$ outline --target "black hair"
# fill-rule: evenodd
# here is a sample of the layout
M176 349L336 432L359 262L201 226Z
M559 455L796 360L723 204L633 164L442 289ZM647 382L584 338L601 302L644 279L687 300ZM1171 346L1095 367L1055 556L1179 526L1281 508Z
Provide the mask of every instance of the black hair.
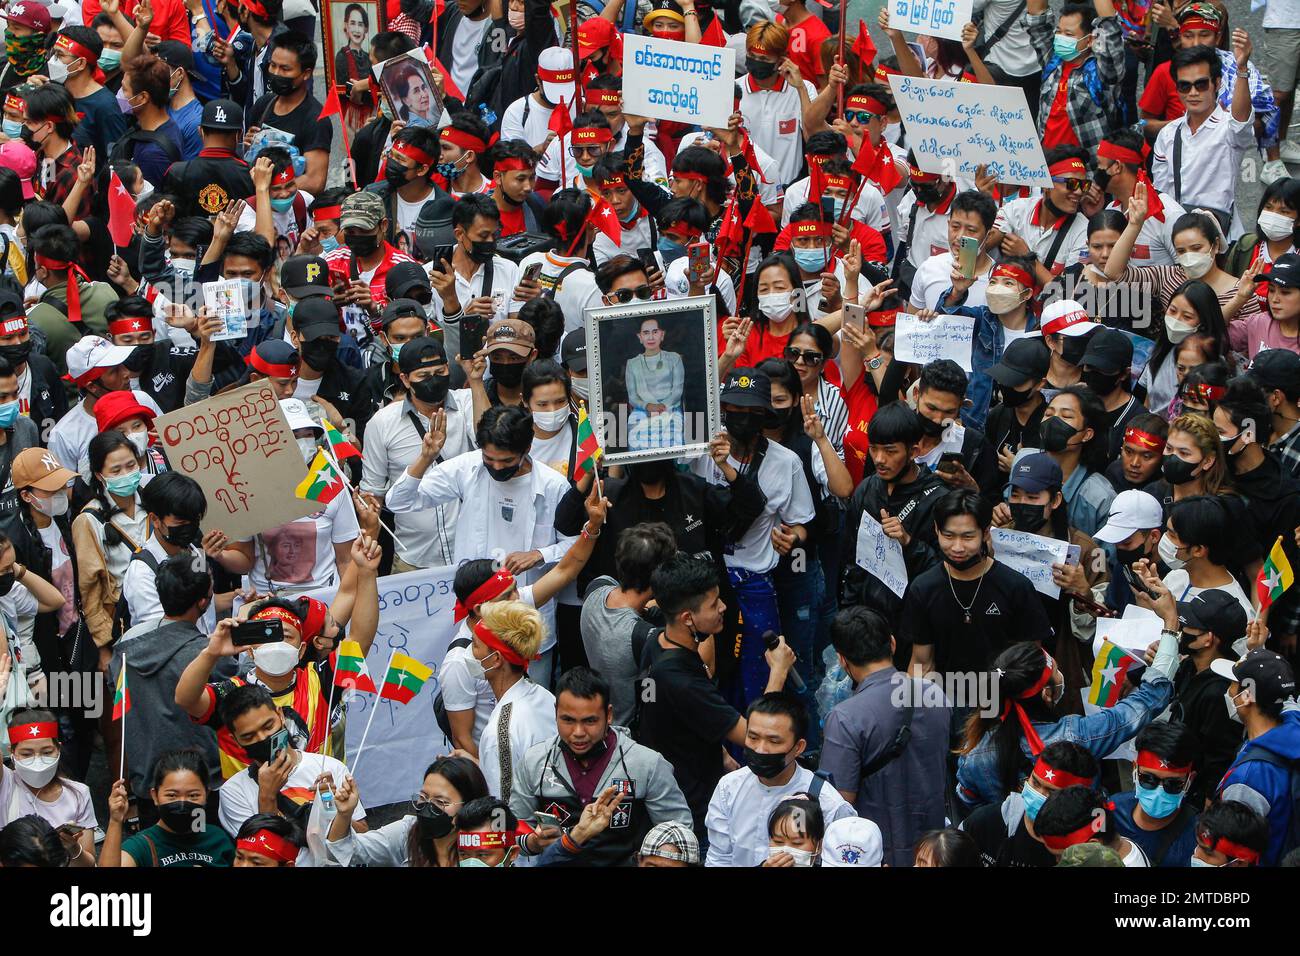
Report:
M145 297L137 295L121 297L107 304L104 310L105 320L112 321L124 317L143 317L152 320L153 314L153 307Z
M970 189L957 193L950 207L950 214L958 212L972 212L978 215L986 231L992 228L998 213L998 207L993 198L984 193L974 189Z
M1217 406L1227 414L1239 432L1248 428L1254 428L1255 441L1264 446L1271 432L1272 412L1268 405L1266 393L1258 383L1246 375L1234 377L1227 385L1227 390Z
M177 471L169 471L155 477L140 489L141 500L147 512L162 518L170 516L191 522L201 522L206 513L207 501L201 486L192 478Z
M411 37L404 33L397 31L386 31L376 34L373 38L370 45L373 55L378 58L378 63L408 52L416 48L417 44Z
M538 356L552 356L556 354L565 331L563 308L550 296L538 296L525 303L515 317L532 327Z
M1185 231L1198 231L1202 236L1215 250L1213 254L1216 262L1222 262L1223 252L1219 251L1220 240L1226 241L1226 236L1220 228L1216 219L1212 216L1202 212L1191 211L1185 213L1176 220L1168 233L1171 238Z
M233 689L220 703L220 718L224 726L233 733L233 723L244 714L263 707L273 711L277 709L273 698L267 689L257 684L244 684Z
M488 784L478 764L469 758L456 756L441 756L427 767L422 778L435 774L444 778L460 797L463 805L489 796ZM409 865L413 867L430 867L439 865L430 840L422 839L419 826L412 826L408 834L407 849Z
M818 323L808 322L802 322L790 334L788 342L792 343L797 337L805 336L813 338L819 351L823 354L823 362L833 358L835 346L833 336L826 327Z
M515 139L513 140L501 140L494 144L489 151L492 159L494 170L496 164L508 158L522 161L531 169L535 169L538 159L537 155L530 145L524 140ZM602 164L598 162L598 167Z
M719 587L718 573L712 562L678 551L656 568L651 575L651 588L658 606L669 620L687 610L693 611L701 606L708 593Z
M1000 715L1013 699L1023 708L1030 719L1044 721L1055 719L1038 693L1026 699L1020 697L1041 679L1046 662L1045 652L1037 643L1017 642L1004 649L994 660L988 670L998 700L989 702L992 706L976 710L967 717L959 753L969 754L991 733L996 757L997 779L1003 795L1015 790L1029 769L1027 760L1021 747L1023 732L1020 721L1012 716L1005 720L1000 719Z
M437 131L430 127L406 126L394 136L394 142L413 146L431 156L435 157L440 155L440 137ZM429 163L429 168L425 176L426 181L436 173L437 162ZM425 164L417 162L411 169Z
M1089 238L1098 231L1112 231L1122 234L1127 226L1127 219L1122 211L1114 209L1103 209L1092 216L1087 222L1087 234Z
M1135 428L1148 433L1162 439L1168 438L1169 423L1159 415L1148 412L1143 412L1129 420L1126 428Z
M1270 828L1268 820L1259 814L1247 804L1234 800L1220 800L1210 805L1199 817L1196 824L1196 836L1198 843L1215 843L1220 837L1263 854L1268 851L1270 840Z
M56 225L48 225L40 228L30 238L34 254L52 259L75 263L80 260L80 245L75 233L70 226ZM60 272L58 279L64 278Z
M1067 160L1078 160L1086 166L1090 165L1088 153L1079 146L1067 145L1060 145L1044 151L1045 164L1050 167Z
M248 258L256 262L261 269L265 270L271 267L274 262L274 251L265 237L254 232L240 232L231 236L223 252L223 261L232 256L240 256Z
M721 156L711 150L701 146L689 146L676 154L672 164L672 173L692 173L706 176L705 192L710 201L720 205L726 201L729 188L725 164Z
M550 383L559 383L564 386L566 399L570 392L570 379L569 372L561 365L552 358L539 358L525 366L521 382L521 392L523 400L526 404L535 388Z
M709 227L709 218L707 210L699 201L689 197L675 197L664 203L657 216L657 222L661 230L679 221L683 221L693 228L702 232Z
M1209 349L1211 360L1226 357L1229 350L1227 327L1223 316L1222 307L1213 288L1201 280L1187 280L1169 296L1169 302L1180 296L1186 299L1200 320L1200 330L1196 335L1202 338L1212 339ZM1169 339L1164 323L1160 322L1157 332L1156 343L1148 363L1149 368L1158 369L1175 347Z
M806 299L803 293L803 284L802 275L791 250L775 252L761 260L756 270L752 273L754 280L751 287L755 296L750 317L755 327L765 334L770 323L770 319L757 305L757 289L759 285L759 278L769 268L778 268L784 271L796 297L794 316L796 325L811 322Z
M362 4L353 2L346 5L344 11L343 20L345 23L353 11L361 13L367 32L369 32L370 24L369 13Z
M891 647L891 631L888 621L877 611L861 604L840 609L835 615L830 626L830 638L834 649L852 665L859 667L876 662L890 659L894 653Z
M663 522L644 522L622 529L617 539L614 556L616 572L620 585L624 590L643 591L651 588L653 572L677 552L677 542L671 528Z
M1141 730L1137 735L1134 742L1137 751L1149 751L1173 766L1184 766L1198 764L1203 751L1200 740L1192 728L1176 720L1154 721Z
M918 394L927 391L934 391L952 394L960 400L964 400L969 381L967 374L956 362L950 359L937 359L923 366L920 373Z
M1039 755L1048 767L1091 780L1096 779L1100 772L1100 766L1096 757L1079 743L1069 740L1057 740L1045 746Z
M868 422L867 427L868 442L875 445L902 444L910 448L921 439L923 432L918 413L905 402L898 400L878 409Z
M68 866L69 855L57 833L47 820L33 813L14 819L0 830L0 867L9 868L26 867L55 868Z
M797 796L782 800L773 810L767 820L768 837L774 836L780 823L787 818L792 821L792 826L798 835L808 837L819 843L823 840L825 832L825 821L823 812L819 801L807 796Z
M1118 835L1113 824L1113 805L1103 793L1089 786L1074 785L1050 793L1034 820L1034 831L1039 837L1062 836L1070 834L1091 823L1093 831L1104 845L1113 844Z
M286 841L299 850L303 849L306 845L305 833L299 825L289 818L277 814L263 813L255 813L242 823L236 835L236 840L251 838L260 831L265 830Z
M746 712L746 721L751 720L754 714L763 714L789 717L796 741L806 739L809 727L809 719L808 710L798 696L785 691L772 691L763 694L750 702Z
M197 249L209 246L213 239L213 226L210 220L205 217L197 216L189 216L177 219L172 226L171 235L185 244Z
M61 83L46 83L32 89L23 96L26 106L26 117L29 122L41 122L50 121L55 124L55 130L60 139L69 140L77 124L74 100Z
M1063 395L1072 396L1076 399L1083 419L1083 425L1077 429L1093 428L1094 436L1081 447L1080 463L1090 471L1102 472L1109 461L1109 436L1104 426L1106 412L1102 400L1089 388L1081 383L1061 388L1053 397L1052 402Z
M316 65L317 57L317 50L313 38L294 30L288 30L272 38L270 44L272 52L276 49L285 49L295 54L301 71L310 74Z
M584 190L565 188L556 191L543 209L538 221L539 227L547 234L561 243L560 250L567 253L570 244L577 240L579 233L586 228L586 220L591 208L591 200L589 194ZM578 248L573 251L579 254L583 252L583 248Z
M1195 386L1206 385L1225 387L1229 384L1230 373L1226 362L1219 360L1213 360L1193 367L1188 370L1181 387L1181 393L1185 401ZM1208 399L1207 403L1208 409L1207 414L1212 414L1214 409L1220 404L1220 400Z
M1227 506L1220 495L1195 495L1173 502L1168 511L1168 521L1183 547L1206 546L1208 560L1213 564L1226 567L1231 571L1236 571L1229 564L1234 550L1232 519Z
M953 488L940 498L934 507L933 518L936 529L943 530L948 519L964 516L971 516L976 520L977 526L981 531L988 530L992 521L992 504L989 499L972 489L964 488Z
M647 268L638 258L623 254L610 257L596 269L595 274L596 284L603 295L609 293L615 281L625 275L637 272L645 274Z
M507 803L493 796L486 796L465 802L456 817L457 830L466 831L488 829L509 834L509 845L513 845L513 836L518 827L518 819Z
M783 358L770 357L758 363L755 370L766 376L772 385L779 385L789 393L792 399L791 412L787 417L778 439L779 443L788 446L796 435L803 434L802 413L799 403L803 393L803 386L792 363Z
M485 218L496 222L500 221L500 212L495 202L487 195L470 193L463 196L452 206L452 221L453 227L458 226L467 232L477 218Z
M58 32L69 39L87 48L91 53L96 61L103 51L103 42L95 29L78 24L64 25Z
M878 100L885 107L887 112L895 111L896 104L891 87L885 84L874 82L868 82L855 85L849 89L848 96L866 95Z
M152 773L152 789L160 789L165 779L169 774L177 772L190 772L197 776L206 790L208 785L209 771L204 755L197 748L182 748L163 752L154 763Z
M489 408L482 416L476 429L475 441L479 449L483 449L489 444L508 452L519 455L526 455L532 444L534 435L531 414L523 406L502 405Z
M156 573L156 584L158 597L165 615L174 618L187 613L200 602L210 597L213 585L212 578L206 567L199 569L193 553L181 552L168 558L159 564Z
M124 542L114 525L109 523L109 518L120 511L116 505L108 496L107 489L99 477L108 456L117 449L125 447L138 462L138 455L134 446L117 427L98 434L90 441L87 451L91 473L90 485L95 501L99 502L100 510L98 519L104 524L106 543L112 546Z
M1215 89L1222 75L1222 65L1217 50L1211 46L1199 46L1182 47L1174 51L1170 67L1170 75L1176 84L1178 77L1178 72L1182 69L1200 64L1206 65L1209 69L1210 78Z
M824 221L823 210L819 203L805 202L796 207L790 214L790 222L820 222Z
M1285 177L1268 184L1262 193L1258 206L1260 212L1264 211L1269 203L1275 201L1280 202L1295 213L1300 214L1300 178L1290 177ZM1293 246L1300 232L1300 215L1297 215L1296 223L1292 233Z
M478 139L487 145L491 139L492 133L487 124L475 113L465 110L454 114L451 119L450 128L466 133ZM489 176L492 168L491 153L491 146L481 152L476 153L476 165L480 171Z
M22 212L24 201L22 195L22 181L15 171L7 167L0 167L0 209L12 219L16 219Z
M823 130L813 134L807 139L804 149L805 155L828 156L842 156L846 154L848 149L847 139L843 134L830 130Z
M603 709L609 706L611 689L609 681L596 671L584 666L576 666L564 672L559 678L554 689L554 695L557 701L562 693L567 692L578 698L586 700L596 698L600 700Z
M323 190L313 201L309 207L313 211L339 205L353 191L345 187L336 187Z
M497 571L497 562L491 559L473 559L464 562L457 569L454 576L452 590L457 600L463 603L480 587L490 579Z
M927 831L917 841L914 848L914 859L919 858L923 850L927 852L931 865L935 867L978 867L983 866L978 843L965 831L949 827Z
M1132 151L1140 156L1146 146L1145 136L1135 128L1129 127L1124 127L1113 130L1106 136L1107 140L1117 146ZM1121 161L1128 172L1135 173L1140 168L1138 164Z

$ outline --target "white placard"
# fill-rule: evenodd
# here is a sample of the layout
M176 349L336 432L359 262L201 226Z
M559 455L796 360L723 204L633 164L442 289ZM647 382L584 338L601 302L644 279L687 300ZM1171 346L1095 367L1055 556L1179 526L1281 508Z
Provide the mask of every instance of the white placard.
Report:
M1005 528L992 528L991 536L994 555L997 560L1027 577L1038 592L1054 598L1060 597L1060 589L1053 581L1051 564L1078 563L1080 548L1065 541Z
M1094 641L1094 656L1099 654L1102 642L1107 640L1143 662L1146 649L1153 643L1160 639L1163 623L1160 618L1153 614L1149 617L1128 617L1116 619L1098 618Z
M206 308L215 315L223 320L224 328L212 336L212 341L227 340L241 340L246 337L248 328L248 310L244 281L239 279L230 279L204 283L202 289Z
M735 90L735 50L728 48L712 47L628 33L624 35L622 90L624 111L631 114L724 129L733 110Z
M963 27L972 21L973 0L891 0L888 7L890 15L890 28L914 33L960 41Z
M898 361L923 365L938 359L952 359L968 373L972 371L972 348L976 318L943 314L927 322L910 313L899 311L896 319L894 343L895 357Z
M908 575L900 543L884 533L881 523L868 514L862 513L857 542L856 563L901 598L908 584Z
M1051 179L1023 88L992 85L891 75L890 82L910 145L922 171L973 180L981 163L1003 183L1051 188Z

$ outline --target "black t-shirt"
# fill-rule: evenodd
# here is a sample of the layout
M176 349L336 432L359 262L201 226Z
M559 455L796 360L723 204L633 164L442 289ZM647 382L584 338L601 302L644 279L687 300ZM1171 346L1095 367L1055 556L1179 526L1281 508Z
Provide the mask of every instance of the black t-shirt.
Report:
M1147 414L1147 409L1135 398L1131 397L1126 403L1113 410L1105 411L1099 422L1099 430L1108 435L1107 452L1108 461L1118 457L1122 448L1124 431L1129 421L1141 414Z
M290 134L299 153L303 155L312 150L323 150L328 153L331 147L333 127L329 118L320 119L322 105L309 93L298 107L288 114L278 115L274 112L274 104L278 97L274 94L266 94L253 105L249 126L263 128L271 127Z
M934 670L941 674L988 670L996 656L1009 645L1026 640L1051 644L1053 632L1037 592L1027 578L996 560L982 578L968 581L950 579L945 564L941 563L918 576L905 591L899 634L914 645L934 645ZM962 607L970 607L969 623Z
M977 809L963 822L962 827L978 844L983 865L987 867L1055 867L1056 860L1043 844L1029 834L1022 815L1013 834L1009 836L1007 832L1007 824L1002 815L1003 808L1002 804L988 804Z
M986 437L996 452L1009 445L1013 452L1023 447L1039 447L1039 429L1047 403L1041 400L1022 427L1013 407L998 405L991 409L985 424Z
M697 836L705 834L704 819L709 801L723 772L721 748L727 735L741 716L725 699L709 678L699 655L677 647L664 648L657 639L647 642L641 662L654 690L653 699L641 701L637 741L659 752L673 767L676 780L690 807Z

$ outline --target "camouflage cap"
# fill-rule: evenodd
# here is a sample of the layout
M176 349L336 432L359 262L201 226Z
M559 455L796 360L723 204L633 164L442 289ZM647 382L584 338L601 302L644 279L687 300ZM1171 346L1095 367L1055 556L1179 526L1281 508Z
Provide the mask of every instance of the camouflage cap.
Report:
M1057 865L1064 867L1124 867L1124 863L1116 851L1094 841L1090 841L1068 847L1062 854Z
M340 228L345 230L351 228L367 230L375 230L386 215L383 199L375 192L359 191L351 194L344 199L341 205Z

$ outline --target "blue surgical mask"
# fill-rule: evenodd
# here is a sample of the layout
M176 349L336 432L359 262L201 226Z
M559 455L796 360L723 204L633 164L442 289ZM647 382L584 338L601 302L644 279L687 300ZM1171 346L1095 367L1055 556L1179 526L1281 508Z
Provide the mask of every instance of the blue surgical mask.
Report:
M1057 33L1053 39L1053 51L1057 57L1064 61L1072 61L1078 54L1078 47L1080 41L1076 38L1070 37Z
M577 169L581 176L586 179L590 179L594 173L594 167L585 167L578 164Z
M1021 794L1025 807L1025 814L1031 822L1035 820L1047 798L1026 781L1022 787Z
M1137 800L1144 812L1151 817L1157 819L1167 818L1176 812L1181 804L1183 797L1182 793L1170 794L1162 787L1147 789L1140 785L1135 778L1135 792Z
M620 221L624 223L630 223L634 221L638 215L641 208L638 201L634 200L633 205L627 216Z
M327 238L322 238L320 242L323 253L328 253L340 247L340 244L337 237L332 236Z
M120 497L127 497L134 495L140 484L142 474L138 469L127 474L110 477L105 480L105 486L109 492Z
M666 237L660 236L657 243L658 250L662 255L666 264L686 255L686 249L684 245L673 241Z
M19 401L6 402L0 405L0 429L7 429L11 427L17 419L19 412Z
M97 59L98 66L106 72L111 72L117 69L121 65L122 51L105 48Z
M845 207L847 203L847 199L842 197L832 197L834 205L834 215L837 222L841 219Z
M12 121L8 119L4 119L2 123L3 134L11 139L20 139L24 124L20 121Z
M796 263L803 272L816 273L821 272L827 265L829 254L827 249L823 248L803 249L794 247L793 252Z
M273 210L277 212L286 212L292 209L295 197L292 196L284 198L270 198L270 204Z

